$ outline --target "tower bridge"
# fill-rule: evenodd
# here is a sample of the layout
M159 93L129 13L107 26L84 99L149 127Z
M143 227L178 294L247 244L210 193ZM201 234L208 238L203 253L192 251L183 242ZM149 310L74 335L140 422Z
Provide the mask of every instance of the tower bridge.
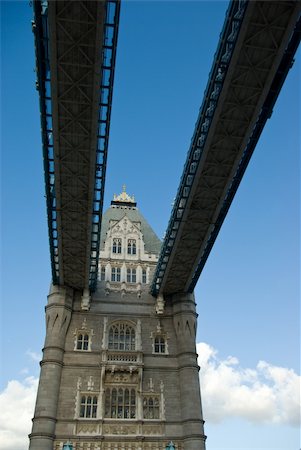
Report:
M33 28L35 39L37 70L37 87L39 94L52 276L52 284L46 308L46 336L36 405L29 450L60 450L69 439L73 449L90 450L159 450L172 440L178 450L206 449L195 346L196 316L193 290L234 197L265 123L269 117L293 60L300 40L300 1L234 1L230 3L191 142L165 238L162 244L138 210L136 200L123 189L121 195L115 195L107 212L102 214L120 7L119 0L97 1L35 1Z

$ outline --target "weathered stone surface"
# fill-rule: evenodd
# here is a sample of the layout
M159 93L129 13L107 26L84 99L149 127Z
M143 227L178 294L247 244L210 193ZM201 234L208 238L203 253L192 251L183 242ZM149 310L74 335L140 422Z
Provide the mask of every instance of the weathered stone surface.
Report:
M76 450L128 450L137 449L162 450L169 440L173 440L177 450L205 450L197 363L195 345L196 321L194 295L178 295L164 299L160 311L156 310L156 300L149 293L149 285L158 255L147 251L157 247L157 238L147 225L148 241L145 246L143 232L146 221L139 223L139 210L135 207L119 205L114 205L106 214L106 233L100 254L99 269L100 278L97 291L92 294L89 309L83 307L81 297L77 292L72 296L60 288L50 295L46 314L47 332L33 432L43 434L46 429L52 446L38 449L61 449L63 442L70 439ZM159 336L164 341L163 352L156 351L155 338ZM114 239L121 239L121 253L114 253L113 248ZM129 238L135 242L135 254L127 254ZM120 268L119 279L112 282L113 268ZM86 405L94 400L98 402L94 414ZM135 280L128 280L128 269L135 269ZM130 401L126 399L133 390L135 406L130 406ZM128 336L133 329L132 339L124 337L127 329ZM119 340L114 343L113 327ZM32 439L32 450L36 448ZM84 339L88 340L84 348ZM154 409L154 400L158 406Z

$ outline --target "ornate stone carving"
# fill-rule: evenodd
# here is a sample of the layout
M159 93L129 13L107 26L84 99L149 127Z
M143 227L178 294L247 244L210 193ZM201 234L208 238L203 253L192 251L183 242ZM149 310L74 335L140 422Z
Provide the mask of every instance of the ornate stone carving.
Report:
M107 360L108 362L117 363L137 363L138 361L137 354L122 352L109 352L107 356ZM132 366L132 371L135 370L135 366ZM119 368L122 370L128 370L125 368L123 369Z
M161 401L161 416L162 420L165 420L165 404L164 387L164 383L162 379L160 382Z
M78 377L77 384L77 390L80 390L82 387L82 378L80 377Z
M97 434L98 432L98 424L92 423L78 423L77 426L77 434Z
M137 383L138 379L138 375L137 373L125 372L117 371L119 372L106 372L105 381L107 383L133 383Z
M153 380L151 377L149 380L149 384L148 384L149 386L149 390L150 392L154 392L154 385Z
M137 329L136 336L136 342L137 350L141 351L142 350L142 346L141 331L141 321L139 318L137 321L136 331Z
M106 347L107 343L107 336L108 330L107 332L108 318L106 317L104 317L104 325L103 332L102 347L103 351Z
M162 435L163 433L163 428L162 424L144 424L143 427L143 434L146 435Z
M137 433L137 427L136 425L110 424L105 424L103 427L103 432L104 434L123 435L136 435Z
M94 390L94 381L92 376L90 376L87 383L87 387L88 391L90 391Z
M158 298L157 296L156 307L155 307L157 315L162 315L164 313L164 309L165 303L163 295L159 294Z
M90 304L91 298L90 293L88 289L85 289L83 293L82 299L81 302L81 309L87 311L90 309Z

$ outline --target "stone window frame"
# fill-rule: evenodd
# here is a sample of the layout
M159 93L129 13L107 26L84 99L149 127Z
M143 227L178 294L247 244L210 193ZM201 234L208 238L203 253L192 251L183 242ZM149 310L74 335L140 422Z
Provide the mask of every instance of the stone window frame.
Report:
M85 420L94 420L98 418L97 416L99 404L99 393L93 392L86 392L84 391L79 393L79 402L78 415L78 419ZM89 403L88 400L90 397L91 401ZM84 401L82 400L85 399ZM95 402L96 399L96 404Z
M154 353L159 354L166 354L166 339L164 336L160 335L156 335L154 338Z
M146 268L142 268L141 271L141 278L142 284L147 284L147 270Z
M115 254L121 254L122 252L122 238L118 237L114 237L112 240L112 253Z
M74 351L81 352L91 352L92 340L93 335L94 337L94 333L93 329L88 330L87 326L86 325L86 320L85 318L80 329L76 328L73 334L75 336L74 343ZM78 345L79 341L82 341L81 348L78 348ZM88 343L87 348L83 348L86 341ZM88 339L84 339L87 335Z
M127 267L126 270L126 282L132 284L137 283L137 268L135 267Z
M127 254L130 255L136 255L137 253L137 243L136 239L130 238L127 241Z
M152 393L143 393L142 402L142 410L143 420L161 420L161 396L162 395L151 392ZM152 416L154 417L149 417Z
M152 345L152 354L157 356L168 355L169 353L168 345L168 341L169 337L168 338L168 333L163 332L161 328L155 332L153 332L151 333ZM162 346L162 343L156 344L156 339L160 339L164 340L164 352L160 351L156 351L156 345Z
M134 324L127 321L113 321L108 327L108 345L107 347L109 351L137 351L137 345L136 341L137 337L137 332L136 327ZM111 335L111 329L115 328L116 331L113 331L113 335Z
M88 351L89 349L89 343L90 337L88 333L84 332L80 332L77 334L76 345L76 350L81 351Z
M112 266L111 269L111 282L121 282L121 267L117 266Z
M104 394L104 419L117 420L137 420L137 412L138 394L136 386L113 385L109 385L105 387Z
M100 281L105 281L106 279L106 266L104 265L102 265L100 271Z

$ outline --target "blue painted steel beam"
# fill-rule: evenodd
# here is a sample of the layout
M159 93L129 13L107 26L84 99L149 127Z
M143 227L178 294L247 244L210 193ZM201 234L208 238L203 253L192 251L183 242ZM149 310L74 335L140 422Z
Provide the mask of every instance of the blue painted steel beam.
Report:
M209 79L205 90L204 97L197 120L184 168L169 222L160 254L151 289L152 295L157 295L159 291L178 231L187 200L190 194L191 190L196 174L199 161L206 142L210 126L222 89L225 76L231 62L231 58L244 16L248 2L245 0L231 2L227 11L217 50L215 54L212 68L209 75Z
M197 282L206 262L226 216L251 158L261 134L267 121L272 116L273 108L284 83L287 75L294 62L294 57L300 43L301 35L301 18L299 18L289 43L281 61L272 83L271 87L260 113L250 138L247 144L230 188L225 199L219 215L215 224L214 229L207 242L204 251L189 285L188 292L193 292Z
M101 72L101 81L102 79L99 107L98 132L98 143L96 153L94 196L92 223L90 262L89 285L91 291L95 291L97 283L98 264L100 245L100 235L104 195L106 168L109 137L114 77L119 23L120 9L120 2L117 0L107 0L106 16L102 49L103 53Z
M48 14L47 2L36 0L33 2L34 16L34 20L32 24L35 40L36 64L36 70L37 74L36 87L39 92L39 100L42 140L44 175L47 209L48 229L51 262L52 278L53 284L59 284L59 270L57 228L56 198L55 191L54 154L52 130L52 112L49 49Z
M151 288L152 294L156 296L160 291L164 293L163 279L170 278L173 274L168 274L169 264L173 256L175 242L181 240L181 231L184 213L187 204L193 194L191 190L197 179L198 168L204 151L211 124L223 87L224 80L230 66L233 52L240 33L241 24L248 9L248 1L232 1L229 6L217 50L212 67L189 150L174 205L168 225ZM272 110L292 62L300 41L300 19L290 37L290 38L275 75L253 128L248 142L242 152L236 171L231 180L226 195L214 221L208 224L207 230L210 234L202 243L202 253L195 262L196 266L194 270L185 281L185 288L186 292L192 292L203 268L230 206L267 119L271 116Z
M36 86L39 93L40 114L41 124L45 186L47 207L48 227L51 262L52 278L53 284L60 284L60 267L61 263L58 246L58 233L55 184L54 153L52 118L52 109L49 36L48 7L48 2L44 0L35 0L33 4L34 14L34 20L32 24L35 40L37 76ZM92 291L96 289L100 239L100 233L104 192L107 156L109 136L114 76L120 9L120 0L106 0L106 17L104 25L102 48L101 82L100 91L98 124L95 172L93 210L91 221L91 238L89 280L89 286Z

